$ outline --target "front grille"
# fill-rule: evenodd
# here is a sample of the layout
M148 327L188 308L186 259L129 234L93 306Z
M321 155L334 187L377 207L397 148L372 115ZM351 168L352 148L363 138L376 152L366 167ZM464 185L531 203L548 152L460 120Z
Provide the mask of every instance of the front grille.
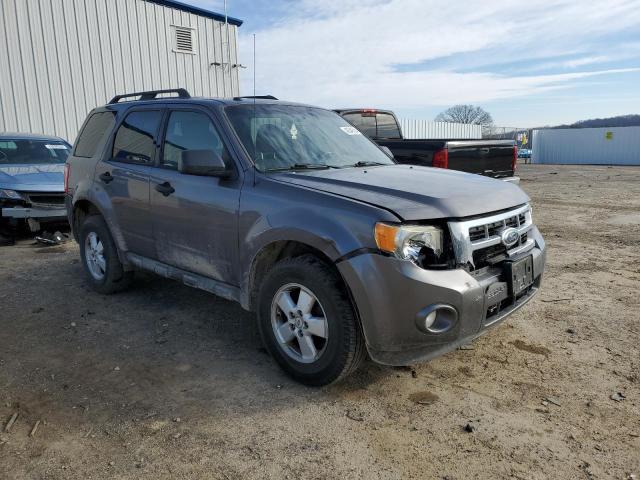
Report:
M484 226L476 226L478 227L473 227L469 228L469 235L470 239L472 242L486 238L486 231Z
M35 206L39 205L46 206L63 206L65 202L65 193L50 193L46 192L40 193L32 192L34 193L28 193L25 195L30 203Z
M516 252L526 251L534 246L527 233L533 226L530 207L526 205L513 210L475 219L449 222L449 227L456 256L457 263L463 265L470 265L472 271L497 264ZM508 248L503 244L502 235L504 230L509 228L517 229L518 235L516 243Z
M515 228L519 226L518 216L513 216L515 217L509 217L509 218L505 220L505 226L508 227Z
M485 239L488 239L495 236L499 236L505 228L518 228L526 223L526 217L524 214L520 214L501 219L500 221L492 222L482 226L474 226L469 228L469 236L471 241L474 242Z
M494 222L489 224L488 223L486 230L486 237L484 238L488 238L499 234L499 233L504 227L504 223L502 222Z

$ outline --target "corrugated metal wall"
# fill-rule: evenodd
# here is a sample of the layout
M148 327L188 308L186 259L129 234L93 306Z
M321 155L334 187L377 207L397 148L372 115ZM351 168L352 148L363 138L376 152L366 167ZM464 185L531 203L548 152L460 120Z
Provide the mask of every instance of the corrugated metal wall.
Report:
M237 26L229 24L230 61L227 57L225 23L142 0L0 0L0 131L32 132L58 135L72 142L87 114L94 107L104 104L115 94L155 89L183 87L196 96L226 97L239 95L238 69L230 66L237 64ZM174 52L174 25L195 28L195 54ZM213 62L225 63L223 66L211 66Z
M472 125L455 123L433 122L424 120L406 119L399 119L399 121L403 132L403 136L408 139L482 139L482 127L479 125Z
M558 164L593 164L616 165L640 165L640 127L616 127L614 128L555 129L534 130L532 145L532 163Z

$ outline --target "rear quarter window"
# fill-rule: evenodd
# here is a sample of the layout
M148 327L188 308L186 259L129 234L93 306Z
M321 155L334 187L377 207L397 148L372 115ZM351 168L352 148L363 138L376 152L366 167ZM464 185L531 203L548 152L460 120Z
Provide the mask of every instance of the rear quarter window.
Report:
M375 114L363 114L358 112L356 113L352 113L344 114L343 118L350 123L365 135L370 138L376 136L376 121Z
M377 137L379 138L394 139L401 138L400 130L399 129L396 120L392 115L384 113L379 113L376 118L377 122Z
M95 156L97 150L113 127L115 122L115 112L99 112L91 115L81 132L77 140L73 156L89 158Z

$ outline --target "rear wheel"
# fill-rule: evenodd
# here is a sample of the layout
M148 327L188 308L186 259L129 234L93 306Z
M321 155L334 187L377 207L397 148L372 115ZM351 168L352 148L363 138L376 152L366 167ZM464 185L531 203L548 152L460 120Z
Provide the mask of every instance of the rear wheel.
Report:
M266 347L281 367L296 380L308 385L319 386L335 382L356 370L366 355L364 340L351 303L340 278L333 269L311 254L283 260L275 265L267 275L260 290L258 311L260 332Z
M104 219L100 216L95 215L87 218L81 225L79 239L81 258L87 278L93 289L104 294L108 294L123 290L129 286L134 272L125 271L119 259L115 245Z

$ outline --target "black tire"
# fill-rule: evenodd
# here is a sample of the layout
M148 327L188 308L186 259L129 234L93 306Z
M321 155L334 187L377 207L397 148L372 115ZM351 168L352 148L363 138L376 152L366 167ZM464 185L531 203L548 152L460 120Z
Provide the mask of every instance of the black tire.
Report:
M335 382L353 373L360 365L366 356L366 347L360 325L345 287L342 280L334 269L311 254L280 261L269 271L260 288L258 300L258 322L261 336L266 348L283 370L296 380L309 386L321 386ZM324 311L328 329L328 336L318 359L309 364L297 361L287 354L277 339L272 326L272 302L281 288L292 283L301 285L308 289L317 299Z
M103 294L109 294L121 291L127 288L131 283L133 276L133 272L129 271L125 271L119 259L117 250L115 244L107 226L103 218L97 214L86 218L81 225L78 239L80 248L81 260L87 279L94 290ZM92 233L96 235L100 240L103 246L103 255L106 267L102 278L96 278L91 272L86 250L87 237Z
M10 227L7 219L0 218L0 246L10 246L15 244L15 237L14 233Z

